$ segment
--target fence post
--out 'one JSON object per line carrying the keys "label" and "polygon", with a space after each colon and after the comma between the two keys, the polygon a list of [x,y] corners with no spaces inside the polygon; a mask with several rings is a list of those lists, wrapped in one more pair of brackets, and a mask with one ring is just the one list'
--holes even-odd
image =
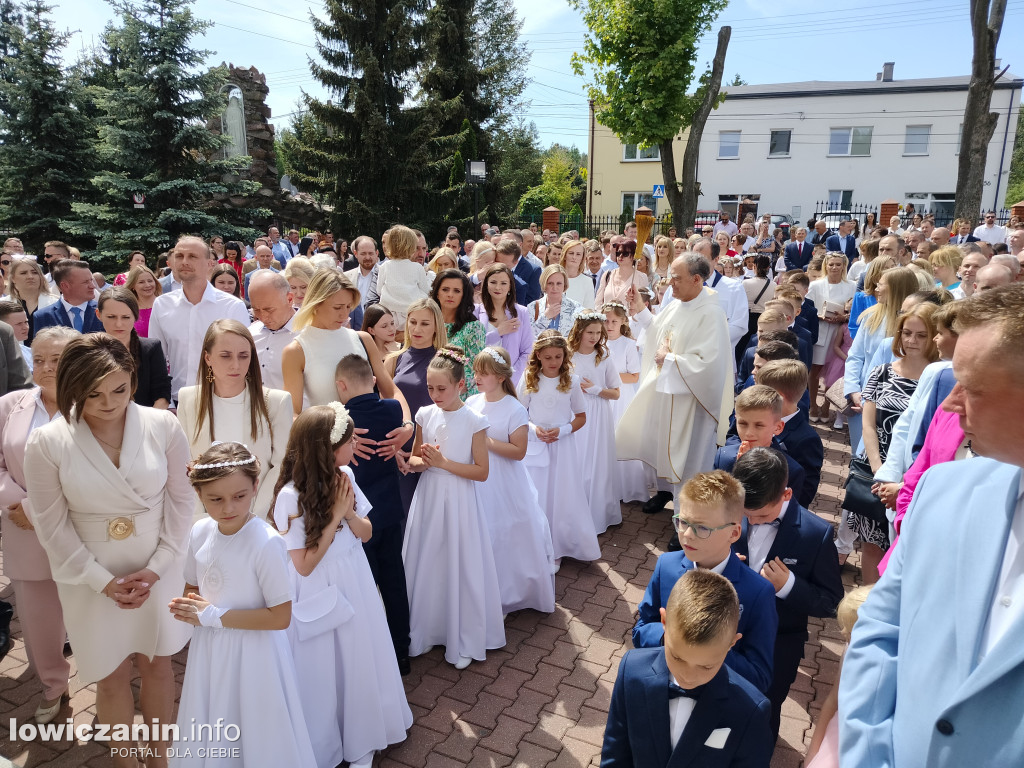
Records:
{"label": "fence post", "polygon": [[560,209],[554,206],[549,206],[542,211],[542,228],[547,229],[553,232],[557,235],[560,234]]}
{"label": "fence post", "polygon": [[888,228],[889,222],[892,217],[899,215],[899,205],[898,201],[888,199],[881,202],[879,206],[879,210],[878,225],[884,227]]}
{"label": "fence post", "polygon": [[1018,218],[1024,220],[1024,201],[1019,201],[1021,202],[1016,203],[1011,206],[1010,216]]}

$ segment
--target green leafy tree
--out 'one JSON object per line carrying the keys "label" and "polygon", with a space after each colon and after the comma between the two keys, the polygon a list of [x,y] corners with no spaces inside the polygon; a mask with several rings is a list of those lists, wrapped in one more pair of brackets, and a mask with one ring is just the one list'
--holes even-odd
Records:
{"label": "green leafy tree", "polygon": [[[526,191],[520,200],[519,209],[520,217],[539,220],[540,213],[545,207],[555,206],[566,214],[572,207],[581,187],[580,176],[580,164],[583,157],[576,148],[568,148],[554,143],[544,154],[540,183]],[[581,185],[585,190],[585,179]]]}
{"label": "green leafy tree", "polygon": [[422,107],[409,105],[415,77],[423,61],[425,0],[326,0],[323,16],[311,16],[317,39],[317,49],[324,63],[311,62],[311,74],[331,95],[331,100],[305,99],[312,123],[296,135],[299,144],[293,179],[298,188],[322,195],[334,208],[331,225],[338,231],[379,233],[396,221],[419,225],[425,219],[423,190],[430,163],[432,124]]}
{"label": "green leafy tree", "polygon": [[1024,111],[1019,113],[1014,148],[1011,160],[1007,191],[1005,202],[1005,207],[1011,207],[1019,202],[1024,201]]}
{"label": "green leafy tree", "polygon": [[90,179],[94,158],[94,131],[91,123],[76,104],[82,88],[62,70],[61,53],[70,35],[57,33],[49,14],[53,8],[38,0],[25,3],[24,26],[16,26],[9,8],[0,9],[0,37],[8,51],[17,52],[14,56],[5,56],[0,77],[0,131],[3,137],[0,147],[0,221],[18,233],[28,246],[38,251],[47,239],[67,239],[68,233],[58,223],[71,212],[72,202],[86,200],[91,192]]}
{"label": "green leafy tree", "polygon": [[[490,170],[488,187],[494,187],[494,194],[489,203],[490,213],[497,221],[510,223],[519,216],[519,201],[527,190],[540,184],[543,167],[543,156],[538,144],[539,138],[535,125],[521,122],[496,131],[493,138],[493,145],[497,161],[496,165]],[[536,221],[541,221],[538,214]]]}
{"label": "green leafy tree", "polygon": [[[97,203],[74,203],[73,218],[64,224],[68,230],[79,235],[94,234],[98,249],[106,258],[120,261],[134,248],[152,251],[169,247],[181,234],[251,238],[258,233],[247,222],[270,214],[262,209],[226,210],[215,206],[216,199],[255,193],[260,183],[238,180],[237,173],[249,165],[249,157],[223,158],[230,138],[213,134],[206,128],[207,120],[219,114],[225,106],[226,73],[223,69],[205,70],[202,65],[209,52],[191,48],[189,40],[209,27],[209,23],[195,18],[190,9],[193,0],[142,0],[116,3],[122,26],[106,29],[103,46],[117,63],[114,87],[95,86],[97,106],[102,110],[100,157],[104,170],[92,180],[101,198]],[[145,195],[144,208],[135,208],[134,194]]]}
{"label": "green leafy tree", "polygon": [[[697,50],[700,39],[727,4],[727,0],[666,0],[654,4],[635,0],[569,0],[574,7],[582,11],[588,30],[583,53],[573,54],[573,69],[582,76],[588,66],[594,79],[588,93],[595,103],[597,120],[612,130],[625,143],[660,147],[666,193],[674,215],[678,221],[692,220],[697,198],[696,149],[708,113],[717,104],[730,28],[724,26],[712,68],[695,82]],[[683,161],[681,184],[677,179],[672,140],[688,127],[694,148]]]}

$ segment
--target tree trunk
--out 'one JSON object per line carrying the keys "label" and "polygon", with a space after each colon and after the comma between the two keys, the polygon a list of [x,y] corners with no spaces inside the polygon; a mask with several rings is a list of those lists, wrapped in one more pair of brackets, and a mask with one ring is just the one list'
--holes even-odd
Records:
{"label": "tree trunk", "polygon": [[717,48],[712,64],[710,80],[707,84],[700,103],[691,121],[681,169],[681,181],[677,181],[672,140],[661,143],[660,148],[664,185],[677,230],[681,232],[694,223],[700,190],[697,175],[700,142],[706,122],[712,110],[718,103],[728,45],[731,35],[731,27],[723,26],[719,31]]}
{"label": "tree trunk", "polygon": [[1005,12],[1006,0],[970,0],[970,7],[973,42],[972,74],[963,119],[956,191],[955,216],[976,223],[982,206],[985,166],[990,143],[999,115],[989,111],[996,78],[995,67],[995,54]]}

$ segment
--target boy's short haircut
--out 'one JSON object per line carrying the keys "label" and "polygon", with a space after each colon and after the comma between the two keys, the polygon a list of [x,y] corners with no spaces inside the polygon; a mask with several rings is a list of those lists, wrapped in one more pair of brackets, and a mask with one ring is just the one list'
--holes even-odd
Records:
{"label": "boy's short haircut", "polygon": [[727,638],[731,640],[737,631],[740,609],[738,597],[734,587],[726,578],[708,569],[694,568],[684,573],[673,587],[666,605],[665,624],[672,630],[673,638],[692,646],[708,645]]}
{"label": "boy's short haircut", "polygon": [[699,506],[722,506],[725,521],[738,524],[742,520],[744,507],[744,488],[728,473],[721,470],[715,470],[710,472],[698,473],[685,483],[680,490],[679,497]]}
{"label": "boy's short haircut", "polygon": [[755,447],[748,451],[736,461],[732,471],[733,476],[743,485],[745,493],[745,507],[749,510],[759,510],[781,499],[788,485],[789,471],[785,456],[779,451],[773,448]]}
{"label": "boy's short haircut", "polygon": [[765,303],[765,310],[777,308],[785,315],[793,314],[794,310],[792,304],[789,300],[781,298],[776,298]]}
{"label": "boy's short haircut", "polygon": [[767,324],[776,324],[781,323],[785,324],[788,320],[782,310],[773,307],[771,308],[766,308],[757,320],[759,327],[762,323]]}
{"label": "boy's short haircut", "polygon": [[518,242],[510,238],[506,238],[499,241],[498,245],[494,247],[496,251],[504,255],[511,255],[516,258],[521,257],[521,248]]}
{"label": "boy's short haircut", "polygon": [[936,326],[941,326],[956,335],[958,335],[954,327],[956,320],[963,305],[960,301],[953,301],[939,306],[932,315],[932,319]]}
{"label": "boy's short haircut", "polygon": [[767,386],[778,392],[789,403],[797,403],[806,391],[808,384],[808,369],[800,360],[776,360],[766,363],[755,375],[755,380],[758,384]]}
{"label": "boy's short haircut", "polygon": [[788,329],[768,331],[762,334],[758,333],[758,348],[763,344],[769,341],[781,341],[789,345],[799,352],[799,340],[795,333]]}
{"label": "boy's short haircut", "polygon": [[787,284],[798,284],[808,288],[810,284],[810,279],[806,272],[802,270],[790,270],[785,273],[784,278],[784,282]]}
{"label": "boy's short haircut", "polygon": [[770,411],[777,420],[781,418],[783,407],[782,397],[774,388],[760,384],[756,384],[744,390],[735,399],[735,409],[738,416],[742,412],[747,412],[755,410],[763,410]]}
{"label": "boy's short haircut", "polygon": [[25,311],[25,307],[19,301],[11,299],[0,300],[0,321],[6,322],[7,318],[12,314],[23,312]]}
{"label": "boy's short haircut", "polygon": [[373,385],[373,374],[371,364],[363,357],[356,354],[350,354],[343,357],[337,364],[335,374],[335,381],[344,381],[354,384]]}
{"label": "boy's short haircut", "polygon": [[776,340],[767,340],[757,346],[755,354],[767,362],[778,360],[799,360],[799,354],[796,349],[789,344]]}

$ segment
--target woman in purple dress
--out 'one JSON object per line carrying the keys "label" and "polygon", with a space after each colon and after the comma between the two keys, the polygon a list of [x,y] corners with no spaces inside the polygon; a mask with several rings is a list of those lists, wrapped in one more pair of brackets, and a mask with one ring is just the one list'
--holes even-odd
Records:
{"label": "woman in purple dress", "polygon": [[518,384],[530,355],[533,346],[534,336],[526,307],[517,303],[513,271],[507,266],[499,263],[488,267],[482,282],[481,302],[475,309],[476,317],[486,330],[486,345],[504,348],[508,352],[512,362],[513,374],[512,380],[513,386]]}

